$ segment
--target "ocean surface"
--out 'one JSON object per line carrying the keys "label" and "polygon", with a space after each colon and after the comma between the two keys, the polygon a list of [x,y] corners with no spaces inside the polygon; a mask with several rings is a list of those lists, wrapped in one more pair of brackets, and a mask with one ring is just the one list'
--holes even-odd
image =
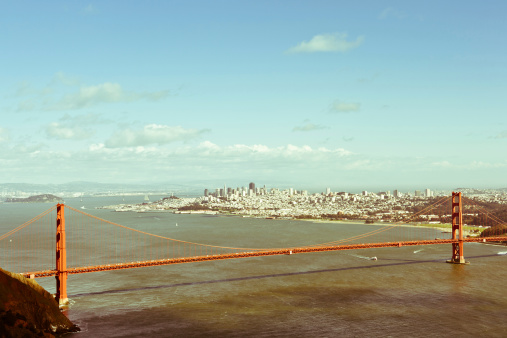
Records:
{"label": "ocean surface", "polygon": [[[473,337],[478,336],[507,337],[507,247],[469,242],[464,248],[465,258],[472,264],[466,265],[445,264],[451,253],[451,245],[372,249],[237,259],[93,273],[69,276],[68,283],[69,306],[65,314],[83,330],[68,337],[190,337],[194,336],[269,337],[433,337],[448,336]],[[132,196],[123,198],[113,197],[67,199],[66,204],[119,224],[182,240],[238,247],[278,247],[310,245],[348,237],[371,229],[371,225],[345,223],[316,223],[304,221],[272,220],[223,216],[181,215],[169,213],[121,213],[95,207],[123,203],[142,203],[144,196]],[[52,206],[47,204],[0,203],[0,236]],[[42,278],[36,280],[51,293],[55,292],[55,278]],[[93,233],[83,235],[82,241],[94,241]],[[151,200],[160,198],[152,195]]]}

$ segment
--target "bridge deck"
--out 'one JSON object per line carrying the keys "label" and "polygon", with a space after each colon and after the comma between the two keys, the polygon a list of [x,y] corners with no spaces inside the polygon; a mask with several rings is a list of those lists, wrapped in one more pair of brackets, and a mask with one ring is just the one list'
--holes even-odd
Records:
{"label": "bridge deck", "polygon": [[[261,251],[256,251],[236,253],[198,256],[156,260],[121,263],[116,264],[92,266],[72,268],[67,269],[67,274],[75,274],[125,269],[155,266],[198,262],[241,258],[265,256],[280,255],[287,255],[303,253],[321,252],[347,250],[392,247],[427,245],[458,243],[458,239],[437,239],[433,240],[409,241],[392,242],[353,244],[329,246],[305,247],[286,248]],[[37,271],[22,273],[26,278],[36,278],[56,276],[57,270],[47,270],[45,271]],[[507,241],[507,236],[505,237],[467,238],[463,239],[463,242],[500,242]]]}

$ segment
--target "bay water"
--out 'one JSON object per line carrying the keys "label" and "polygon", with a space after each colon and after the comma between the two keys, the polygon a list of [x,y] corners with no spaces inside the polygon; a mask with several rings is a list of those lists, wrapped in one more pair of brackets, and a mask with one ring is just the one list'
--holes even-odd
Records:
{"label": "bay water", "polygon": [[[71,303],[64,313],[83,330],[67,336],[86,337],[187,337],[191,336],[274,337],[298,336],[309,337],[380,337],[435,337],[448,335],[502,337],[507,336],[507,247],[485,244],[465,243],[464,254],[470,265],[456,265],[444,263],[451,255],[451,245],[371,249],[237,259],[71,275],[68,280],[68,295]],[[124,201],[116,197],[75,198],[66,200],[66,204],[110,221],[167,237],[207,244],[240,247],[292,247],[317,244],[366,232],[372,225],[345,223],[328,223],[288,220],[273,220],[225,216],[181,215],[168,212],[148,213],[119,212],[95,208],[105,205],[123,203],[143,203],[143,196],[126,196]],[[47,204],[0,203],[0,236],[51,206]],[[51,293],[55,292],[55,278],[42,278],[36,280]],[[94,233],[83,236],[83,241],[93,241]],[[161,196],[151,196],[151,201]]]}

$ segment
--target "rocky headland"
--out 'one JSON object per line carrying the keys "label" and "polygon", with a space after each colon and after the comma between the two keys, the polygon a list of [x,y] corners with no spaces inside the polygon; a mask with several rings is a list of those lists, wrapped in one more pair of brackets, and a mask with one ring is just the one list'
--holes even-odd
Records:
{"label": "rocky headland", "polygon": [[35,281],[13,273],[0,269],[0,336],[8,338],[13,337],[53,337],[65,333],[79,331],[79,328],[75,325],[61,312],[57,303],[53,296],[44,289]]}

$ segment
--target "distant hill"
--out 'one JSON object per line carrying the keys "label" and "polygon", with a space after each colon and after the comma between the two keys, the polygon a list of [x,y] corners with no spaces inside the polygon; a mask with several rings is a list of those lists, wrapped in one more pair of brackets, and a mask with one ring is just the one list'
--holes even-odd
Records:
{"label": "distant hill", "polygon": [[4,201],[6,202],[19,203],[63,203],[63,199],[57,196],[50,194],[41,194],[43,195],[39,195],[31,196],[27,198],[8,198]]}
{"label": "distant hill", "polygon": [[16,274],[0,269],[0,337],[55,337],[67,332],[74,332],[79,330],[60,310],[56,300],[34,280],[28,279],[19,274]]}

